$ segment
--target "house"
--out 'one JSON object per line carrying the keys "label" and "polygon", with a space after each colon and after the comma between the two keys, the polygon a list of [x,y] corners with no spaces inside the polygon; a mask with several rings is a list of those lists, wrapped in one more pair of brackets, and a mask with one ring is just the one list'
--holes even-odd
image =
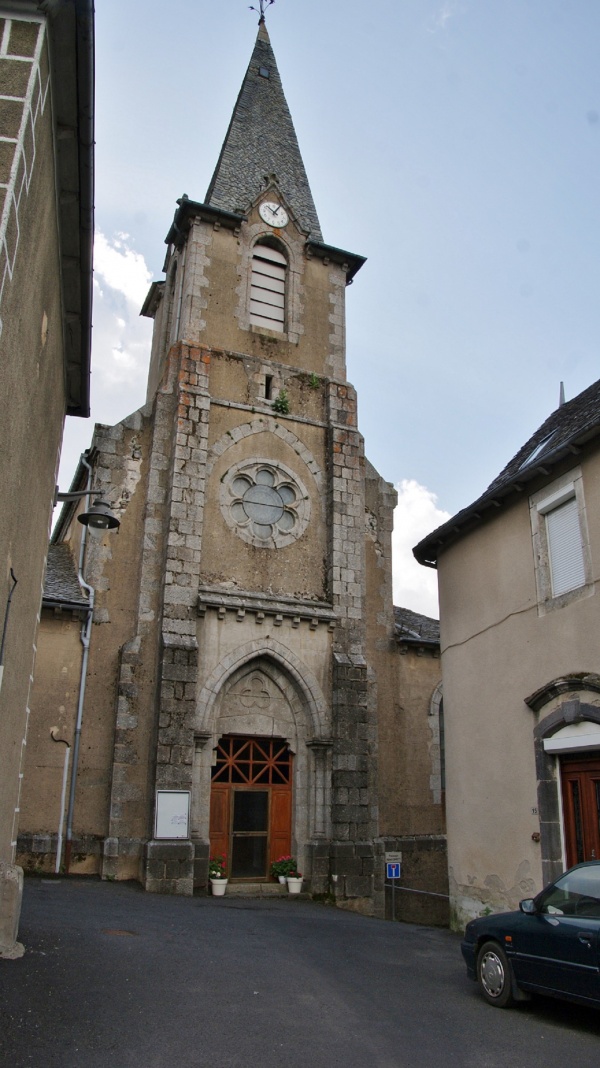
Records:
{"label": "house", "polygon": [[17,941],[23,873],[15,862],[22,782],[40,606],[55,487],[65,415],[88,417],[91,314],[93,219],[93,5],[91,0],[57,0],[43,5],[25,0],[0,3],[1,58],[0,63],[0,186],[2,209],[0,221],[0,447],[3,508],[0,517],[0,752],[3,758],[0,779],[0,956],[10,957],[23,952]]}
{"label": "house", "polygon": [[[391,601],[391,535],[395,493],[366,460],[358,427],[356,394],[345,373],[345,293],[365,258],[325,242],[263,17],[256,42],[208,192],[202,202],[181,196],[166,239],[165,280],[154,282],[142,309],[154,322],[146,405],[115,426],[97,426],[88,455],[95,486],[122,520],[118,536],[86,544],[83,569],[94,617],[85,676],[80,755],[72,772],[76,786],[73,825],[65,853],[67,870],[140,881],[148,891],[189,894],[207,885],[209,853],[226,855],[231,882],[256,892],[276,889],[269,879],[270,863],[283,853],[297,856],[308,889],[350,909],[385,915],[384,853],[407,848],[424,901],[445,879],[439,737],[439,659],[433,621],[398,630]],[[27,755],[19,856],[26,867],[49,870],[56,864],[61,767],[48,734],[62,708],[61,739],[74,738],[77,684],[65,655],[45,658],[31,699],[35,735]],[[76,633],[79,603],[54,603],[47,584],[39,648]],[[53,544],[79,559],[78,506],[69,504],[53,534]],[[410,769],[411,803],[400,816],[396,791],[400,765]],[[52,814],[36,786],[43,774],[51,786]],[[412,687],[407,708],[397,689],[403,672]],[[419,740],[408,757],[413,717]],[[81,485],[86,473],[81,466],[72,485]]]}
{"label": "house", "polygon": [[521,898],[535,894],[568,866],[600,855],[600,651],[597,638],[600,622],[600,601],[596,599],[600,562],[600,381],[552,413],[479,499],[420,542],[413,552],[420,563],[438,568],[444,705],[448,857],[452,919],[456,927],[486,909],[498,911],[515,908]]}

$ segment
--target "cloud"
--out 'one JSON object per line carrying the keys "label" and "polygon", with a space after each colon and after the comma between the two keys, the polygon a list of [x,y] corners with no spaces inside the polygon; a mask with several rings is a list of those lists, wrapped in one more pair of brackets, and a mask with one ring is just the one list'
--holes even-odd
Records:
{"label": "cloud", "polygon": [[432,34],[445,31],[450,20],[455,16],[464,13],[465,9],[464,5],[461,3],[452,2],[452,0],[445,0],[441,7],[432,14],[427,24],[427,31]]}
{"label": "cloud", "polygon": [[437,618],[439,614],[437,583],[437,572],[418,564],[412,553],[412,549],[421,539],[450,518],[450,514],[437,507],[437,496],[413,479],[405,479],[396,484],[398,503],[394,513],[394,528],[392,536],[393,568],[393,591],[395,604]]}
{"label": "cloud", "polygon": [[94,322],[92,352],[92,370],[97,377],[95,384],[110,390],[120,389],[124,386],[143,387],[146,377],[151,335],[151,321],[140,317],[139,313],[151,281],[151,275],[143,256],[132,248],[129,235],[120,233],[109,239],[101,232],[96,232],[94,249]]}
{"label": "cloud", "polygon": [[149,287],[151,276],[143,256],[135,250],[128,234],[118,233],[111,238],[97,230],[94,248],[94,274],[91,397],[92,420],[66,419],[61,458],[59,483],[62,490],[70,484],[80,455],[91,443],[94,422],[113,425],[144,404],[152,333],[152,320],[140,317],[140,309]]}

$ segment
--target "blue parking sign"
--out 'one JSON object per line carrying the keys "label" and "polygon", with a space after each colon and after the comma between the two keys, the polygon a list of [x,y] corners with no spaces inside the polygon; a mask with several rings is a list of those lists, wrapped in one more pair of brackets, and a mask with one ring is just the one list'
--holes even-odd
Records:
{"label": "blue parking sign", "polygon": [[391,880],[395,879],[399,879],[401,876],[401,868],[400,863],[387,863],[386,867],[387,869],[387,879]]}

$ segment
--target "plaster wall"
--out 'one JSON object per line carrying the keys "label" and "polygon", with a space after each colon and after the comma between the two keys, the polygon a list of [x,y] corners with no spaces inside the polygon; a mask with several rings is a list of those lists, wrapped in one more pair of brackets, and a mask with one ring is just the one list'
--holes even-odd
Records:
{"label": "plaster wall", "polygon": [[[0,73],[0,93],[13,99],[0,101],[0,133],[3,138],[0,165],[0,194],[5,207],[0,234],[0,395],[5,399],[0,424],[1,485],[3,502],[11,502],[0,513],[0,597],[2,620],[11,586],[10,568],[18,578],[7,628],[0,707],[0,745],[3,773],[0,777],[0,862],[13,863],[18,823],[19,793],[27,728],[30,685],[34,666],[38,620],[53,495],[66,403],[64,378],[53,147],[45,28],[42,19],[12,21]],[[0,32],[9,33],[8,20],[0,19]]]}
{"label": "plaster wall", "polygon": [[24,780],[19,827],[21,835],[35,835],[57,834],[59,824],[61,795],[66,745],[52,741],[50,733],[52,727],[58,727],[58,736],[72,745],[76,716],[83,647],[80,638],[82,623],[77,614],[66,612],[58,614],[45,609],[40,624],[35,679],[31,700],[31,722],[27,740]]}
{"label": "plaster wall", "polygon": [[519,900],[542,889],[540,845],[531,836],[540,832],[533,732],[538,718],[525,703],[525,698],[560,675],[599,672],[597,583],[600,554],[598,535],[600,528],[599,459],[596,454],[581,462],[590,539],[593,575],[591,595],[542,614],[538,611],[528,499],[527,495],[439,555],[439,571],[445,718],[448,845],[451,891],[456,926],[488,906],[495,911],[515,907]]}

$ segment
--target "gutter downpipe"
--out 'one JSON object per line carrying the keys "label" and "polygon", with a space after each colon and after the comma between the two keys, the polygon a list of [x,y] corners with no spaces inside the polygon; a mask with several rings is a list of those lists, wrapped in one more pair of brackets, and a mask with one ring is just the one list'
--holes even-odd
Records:
{"label": "gutter downpipe", "polygon": [[[86,582],[83,576],[83,570],[88,532],[87,528],[84,524],[80,547],[78,577],[79,582],[89,595],[89,606],[81,632],[81,640],[83,647],[83,653],[79,689],[77,716],[73,744],[73,755],[67,817],[65,852],[65,874],[69,873],[71,858],[73,823],[77,774],[83,716],[84,702],[92,622],[95,597],[95,589]],[[87,510],[90,506],[92,471],[91,466],[82,454],[81,462],[88,470],[87,494],[85,498]]]}

